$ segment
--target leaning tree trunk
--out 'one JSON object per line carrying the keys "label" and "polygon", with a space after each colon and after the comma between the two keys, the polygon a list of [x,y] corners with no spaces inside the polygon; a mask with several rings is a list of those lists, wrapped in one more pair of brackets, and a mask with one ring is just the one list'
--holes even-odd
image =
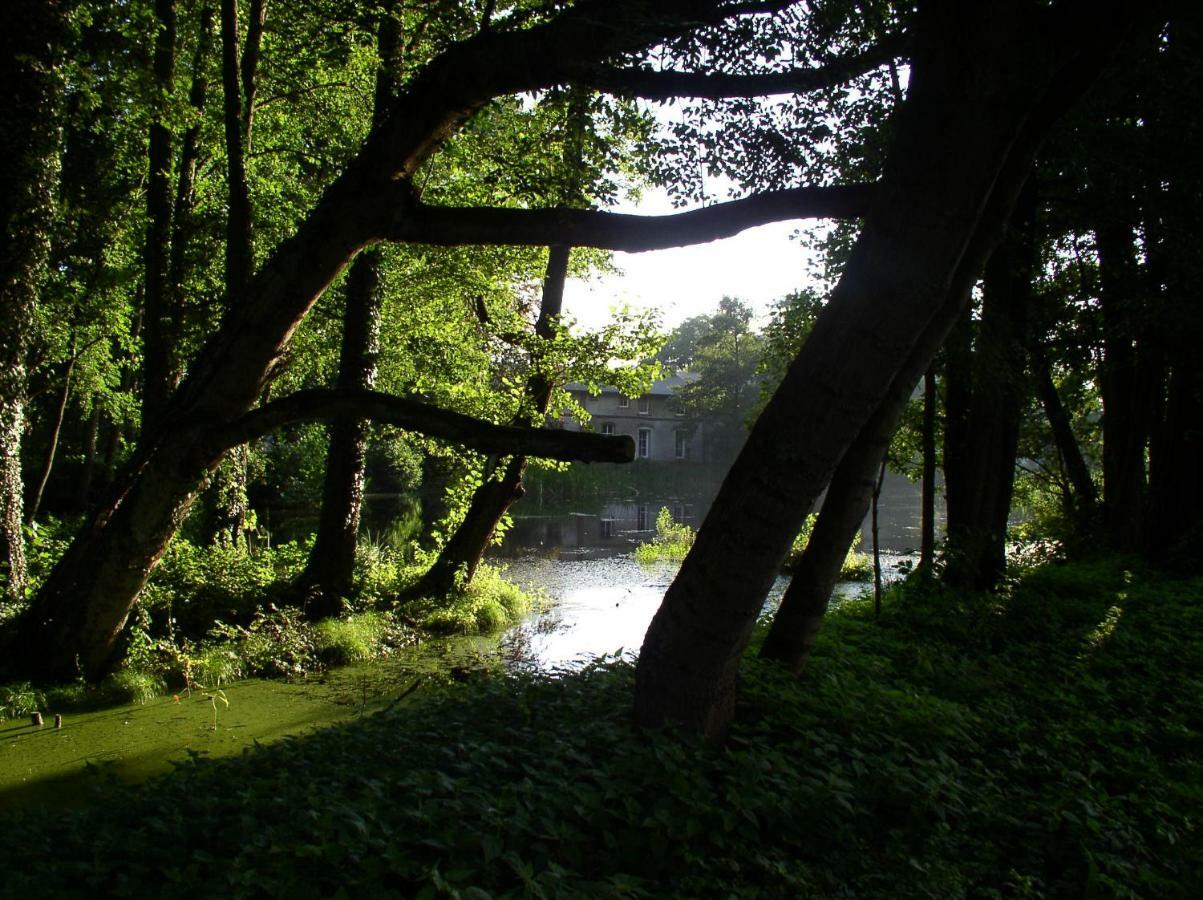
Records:
{"label": "leaning tree trunk", "polygon": [[[443,597],[472,580],[502,518],[513,504],[524,495],[522,480],[526,465],[525,457],[515,456],[495,472],[489,473],[474,493],[464,519],[444,547],[435,563],[407,593],[413,596]],[[550,248],[539,315],[534,329],[538,338],[548,341],[554,337],[555,322],[560,317],[571,248],[556,244]],[[525,398],[536,420],[542,418],[549,405],[553,387],[542,374],[532,374],[525,385]],[[519,413],[515,424],[529,422],[527,413]]]}
{"label": "leaning tree trunk", "polygon": [[1001,177],[1020,144],[1031,148],[1046,133],[1052,118],[1093,79],[1126,30],[1117,18],[1084,19],[1062,34],[1073,46],[1045,43],[1043,25],[1007,2],[925,7],[918,18],[910,94],[901,112],[881,194],[872,205],[845,272],[804,347],[760,417],[724,483],[690,553],[649,628],[638,664],[635,706],[637,721],[652,727],[674,719],[712,738],[722,735],[732,718],[738,665],[764,599],[804,515],[847,450],[880,405],[945,298],[990,197],[1017,189],[1028,167]]}
{"label": "leaning tree trunk", "polygon": [[1053,379],[1049,362],[1040,341],[1034,338],[1029,347],[1029,354],[1036,391],[1047,420],[1072,492],[1069,509],[1079,530],[1089,527],[1097,504],[1097,493],[1092,477]]}
{"label": "leaning tree trunk", "polygon": [[32,330],[39,283],[47,260],[59,163],[59,144],[56,118],[62,87],[57,66],[65,34],[64,4],[50,0],[10,0],[0,14],[0,82],[7,85],[0,106],[0,145],[4,162],[0,167],[0,225],[3,229],[3,242],[0,246],[0,574],[4,574],[3,599],[14,601],[24,599],[27,576],[22,529],[23,485],[21,470],[21,442],[25,426],[26,382],[26,354]]}
{"label": "leaning tree trunk", "polygon": [[926,370],[923,377],[924,389],[921,443],[922,466],[921,487],[921,527],[919,572],[924,577],[930,577],[935,560],[935,506],[937,459],[936,430],[938,398],[936,376],[936,366],[934,362]]}
{"label": "leaning tree trunk", "polygon": [[[761,657],[779,662],[796,674],[801,674],[809,660],[845,557],[873,499],[881,464],[921,371],[928,386],[925,415],[934,418],[934,369],[929,360],[935,357],[951,324],[961,319],[968,302],[970,288],[1001,235],[1010,210],[1010,196],[1005,192],[995,197],[985,211],[945,301],[929,325],[877,411],[841,459],[827,490],[820,513],[761,649]],[[930,452],[924,451],[934,472],[934,423],[925,423],[925,446],[930,443]],[[933,477],[925,464],[925,482]],[[1010,168],[1024,164],[1011,161]]]}
{"label": "leaning tree trunk", "polygon": [[957,468],[957,501],[954,505],[950,482],[944,579],[951,586],[972,590],[992,590],[1005,572],[1005,544],[1011,501],[1021,416],[1025,396],[1026,322],[1035,267],[1032,229],[1033,201],[1029,192],[1024,197],[1004,240],[985,267],[981,321],[971,361],[972,387],[962,450],[964,455]]}

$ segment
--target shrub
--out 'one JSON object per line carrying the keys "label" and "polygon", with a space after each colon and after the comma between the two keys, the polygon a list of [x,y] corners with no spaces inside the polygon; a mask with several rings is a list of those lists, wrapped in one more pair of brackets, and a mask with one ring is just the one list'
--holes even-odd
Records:
{"label": "shrub", "polygon": [[668,507],[662,507],[657,516],[656,523],[657,534],[652,540],[637,547],[635,551],[635,558],[642,563],[653,563],[659,561],[680,561],[686,557],[695,540],[696,534],[688,525],[675,523]]}
{"label": "shrub", "polygon": [[[873,578],[873,562],[871,556],[853,549],[863,540],[858,531],[841,566],[840,579],[844,581],[867,581]],[[797,566],[809,540],[818,515],[817,513],[811,513],[807,517],[800,532],[793,542],[783,567],[785,571],[792,572]]]}
{"label": "shrub", "polygon": [[437,634],[485,634],[495,632],[518,621],[532,608],[535,598],[504,578],[500,569],[483,563],[467,587],[445,598],[422,598],[407,606],[405,612],[420,624],[421,628]]}

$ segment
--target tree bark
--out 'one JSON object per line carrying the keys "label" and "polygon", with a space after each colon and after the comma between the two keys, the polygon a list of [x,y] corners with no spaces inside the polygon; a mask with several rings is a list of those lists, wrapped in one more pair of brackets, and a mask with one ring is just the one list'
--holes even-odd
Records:
{"label": "tree bark", "polygon": [[901,111],[883,190],[873,204],[842,278],[803,349],[761,415],[719,493],[691,551],[652,622],[644,642],[637,671],[635,718],[648,727],[675,719],[711,738],[720,737],[731,720],[739,661],[765,597],[805,513],[848,448],[873,415],[943,301],[990,196],[1009,187],[998,180],[1024,134],[1035,144],[1056,115],[1091,81],[1130,23],[1119,16],[1102,21],[1079,15],[1081,9],[1055,8],[1053,14],[1074,13],[1074,29],[1064,22],[1056,29],[1068,43],[1046,43],[1039,35],[1053,33],[1008,3],[981,4],[931,7],[921,10],[909,97]]}
{"label": "tree bark", "polygon": [[[329,425],[327,459],[321,509],[315,543],[300,581],[306,616],[314,620],[340,613],[343,599],[352,589],[357,542],[364,490],[368,426],[361,420],[345,420]],[[356,259],[347,280],[338,380],[338,388],[371,390],[376,382],[381,308],[380,280],[383,257],[380,248],[369,248]],[[395,95],[400,79],[401,30],[394,2],[383,7],[378,32],[378,62],[373,113],[373,129],[379,129]]]}
{"label": "tree bark", "polygon": [[1039,341],[1034,339],[1029,345],[1029,355],[1037,394],[1050,426],[1058,453],[1072,489],[1071,512],[1081,525],[1092,519],[1097,502],[1097,493],[1094,482],[1052,377],[1049,361]]}
{"label": "tree bark", "polygon": [[54,411],[54,420],[51,427],[47,448],[37,486],[31,497],[26,514],[26,522],[32,524],[35,520],[41,504],[45,489],[53,469],[69,399],[72,378],[77,359],[75,353],[75,340],[73,336],[68,360]]}
{"label": "tree bark", "polygon": [[1149,409],[1142,396],[1138,334],[1141,329],[1140,317],[1144,315],[1138,295],[1138,280],[1134,226],[1120,217],[1101,223],[1095,231],[1100,273],[1104,344],[1100,383],[1103,405],[1103,515],[1105,533],[1115,550],[1135,553],[1143,550],[1147,482],[1145,455],[1151,424]]}
{"label": "tree bark", "polygon": [[[408,593],[413,596],[443,597],[471,581],[491,541],[499,523],[512,504],[523,496],[522,478],[526,467],[526,457],[519,455],[513,457],[498,471],[488,472],[483,483],[475,491],[464,519],[444,547],[436,561]],[[555,322],[560,316],[571,248],[561,245],[550,247],[539,315],[535,329],[536,335],[543,340],[553,339]],[[536,374],[528,378],[525,388],[526,397],[537,419],[545,415],[554,388],[543,376]],[[529,417],[520,413],[514,424],[527,421]]]}
{"label": "tree bark", "polygon": [[[972,380],[960,458],[955,469],[956,477],[948,476],[948,519],[943,578],[951,586],[977,591],[993,590],[1006,571],[1005,544],[1012,494],[1021,415],[1027,392],[1025,375],[1027,311],[1030,305],[1035,265],[1033,235],[1034,199],[1029,192],[1024,195],[1003,241],[984,269],[982,316],[969,366]],[[946,456],[946,473],[953,461]]]}
{"label": "tree bark", "polygon": [[0,146],[4,163],[0,168],[0,222],[5,240],[0,245],[0,572],[4,577],[0,598],[14,603],[25,598],[27,575],[23,532],[23,483],[21,469],[21,446],[25,423],[27,395],[26,355],[33,327],[39,285],[47,260],[59,165],[58,111],[62,89],[57,65],[65,37],[64,4],[42,0],[17,0],[4,4],[0,16],[0,82],[6,85],[0,104]]}
{"label": "tree bark", "polygon": [[932,572],[935,556],[935,506],[937,458],[936,449],[936,427],[938,398],[935,367],[933,362],[924,373],[924,394],[922,428],[921,530],[919,570],[927,578]]}
{"label": "tree bark", "polygon": [[[364,486],[364,465],[367,443],[367,423],[361,420],[344,420],[328,426],[329,443],[321,509],[316,540],[301,580],[307,617],[315,620],[341,612],[342,599],[351,592]],[[380,321],[380,249],[374,248],[361,254],[356,260],[348,277],[342,342],[337,386],[344,389],[372,389],[376,379]]]}
{"label": "tree bark", "polygon": [[169,263],[172,228],[172,203],[171,178],[173,134],[165,122],[175,75],[177,24],[175,0],[155,0],[156,32],[152,70],[155,117],[150,125],[148,151],[147,212],[147,228],[144,253],[144,305],[142,413],[142,429],[150,430],[156,427],[175,384],[173,374],[178,368],[173,359],[175,348],[174,334],[175,311],[170,304]]}

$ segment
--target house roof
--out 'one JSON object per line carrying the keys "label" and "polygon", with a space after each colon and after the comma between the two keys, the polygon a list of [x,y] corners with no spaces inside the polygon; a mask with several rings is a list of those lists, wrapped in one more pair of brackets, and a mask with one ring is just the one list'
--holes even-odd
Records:
{"label": "house roof", "polygon": [[[700,376],[690,372],[679,372],[671,376],[655,381],[645,395],[658,396],[672,396],[680,386],[697,381]],[[570,382],[564,385],[566,391],[589,393],[589,389],[583,383],[575,382]],[[601,388],[601,394],[619,394],[618,389],[607,385]]]}

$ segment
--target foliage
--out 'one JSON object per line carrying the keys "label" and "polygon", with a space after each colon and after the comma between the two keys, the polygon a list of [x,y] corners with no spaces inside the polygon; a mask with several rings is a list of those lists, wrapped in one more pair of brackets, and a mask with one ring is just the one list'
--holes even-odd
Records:
{"label": "foliage", "polygon": [[408,620],[415,623],[423,630],[438,634],[486,634],[495,632],[521,619],[539,600],[506,580],[499,568],[485,564],[480,566],[471,582],[447,598],[418,598],[402,607],[401,614]]}
{"label": "foliage", "polygon": [[692,546],[696,536],[694,530],[685,523],[678,524],[674,522],[671,511],[666,507],[662,507],[656,518],[656,535],[652,540],[635,548],[635,558],[642,563],[652,563],[660,561],[676,561],[683,560]]}
{"label": "foliage", "polygon": [[[415,705],[213,764],[195,760],[142,790],[116,789],[96,809],[27,816],[9,824],[0,854],[8,890],[31,898],[79,888],[136,895],[171,888],[232,896],[396,893],[409,896],[1086,896],[1191,896],[1203,871],[1203,841],[1198,822],[1203,580],[1146,582],[1114,566],[1059,566],[1034,571],[1007,596],[968,597],[906,587],[891,594],[878,622],[868,602],[849,602],[831,615],[803,680],[750,658],[745,665],[738,719],[725,745],[714,750],[674,734],[639,734],[627,715],[634,670],[627,662],[604,660],[578,671],[472,679]],[[33,870],[23,863],[51,852],[57,865]]]}
{"label": "foliage", "polygon": [[[861,535],[858,531],[852,541],[841,567],[840,579],[846,581],[869,581],[873,576],[873,564],[871,556],[855,549],[861,542]],[[818,517],[818,513],[811,513],[807,517],[800,532],[791,545],[784,567],[787,572],[796,568],[809,540]]]}

